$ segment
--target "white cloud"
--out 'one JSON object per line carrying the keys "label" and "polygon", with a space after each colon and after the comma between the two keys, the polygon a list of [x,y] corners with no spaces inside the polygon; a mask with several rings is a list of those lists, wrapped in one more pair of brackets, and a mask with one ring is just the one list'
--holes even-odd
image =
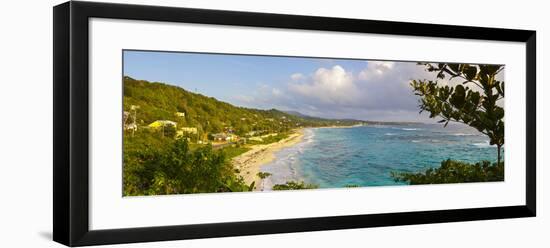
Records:
{"label": "white cloud", "polygon": [[[256,89],[251,98],[239,97],[241,104],[252,107],[269,108],[277,108],[283,110],[295,110],[309,115],[330,118],[351,118],[371,120],[410,120],[412,116],[418,116],[417,99],[409,85],[409,79],[414,78],[419,78],[419,73],[423,73],[423,68],[411,63],[372,61],[356,75],[339,64],[328,68],[320,67],[311,74],[297,73],[292,74],[288,83],[283,87],[275,87],[262,84]],[[387,113],[394,113],[392,116]]]}
{"label": "white cloud", "polygon": [[306,98],[311,101],[318,101],[325,104],[350,104],[357,95],[357,88],[354,83],[354,79],[352,73],[346,71],[343,67],[336,65],[329,69],[325,68],[318,68],[309,80],[305,80],[305,82],[292,82],[288,84],[288,89],[291,93],[299,95]]}
{"label": "white cloud", "polygon": [[[258,86],[255,91],[251,93],[252,97],[239,96],[240,103],[246,106],[265,109],[274,108],[282,110],[294,110],[308,115],[329,118],[351,118],[367,120],[378,120],[397,121],[401,120],[412,121],[430,121],[426,114],[418,115],[418,100],[409,84],[411,79],[421,79],[436,80],[435,73],[425,71],[423,66],[419,66],[414,62],[368,61],[365,67],[355,72],[338,64],[331,67],[321,67],[312,72],[300,72],[289,75],[289,81],[285,84],[270,85],[264,84]],[[442,84],[456,84],[445,80],[437,80]]]}
{"label": "white cloud", "polygon": [[300,73],[295,73],[290,76],[290,77],[292,80],[293,81],[299,81],[303,79],[304,77],[304,75]]}
{"label": "white cloud", "polygon": [[383,75],[389,72],[394,68],[396,63],[395,62],[381,61],[369,61],[366,68],[361,71],[358,76],[360,80],[367,80],[382,76]]}

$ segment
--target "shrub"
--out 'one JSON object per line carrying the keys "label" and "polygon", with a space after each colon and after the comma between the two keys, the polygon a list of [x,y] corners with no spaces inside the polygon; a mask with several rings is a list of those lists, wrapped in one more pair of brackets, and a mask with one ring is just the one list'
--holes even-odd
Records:
{"label": "shrub", "polygon": [[392,176],[396,182],[407,182],[412,185],[425,184],[463,183],[468,182],[479,182],[504,181],[504,162],[500,162],[500,164],[494,163],[492,164],[488,161],[484,161],[473,164],[451,160],[450,159],[441,162],[441,166],[438,168],[430,168],[423,172],[415,173],[405,172],[397,173],[392,171]]}
{"label": "shrub", "polygon": [[223,151],[214,151],[210,145],[191,150],[186,139],[173,140],[165,138],[156,140],[149,137],[137,137],[125,140],[124,173],[124,195],[152,195],[175,194],[220,192],[249,191],[254,190],[254,185],[246,185],[241,177],[232,170],[234,169]]}
{"label": "shrub", "polygon": [[272,175],[271,173],[265,172],[258,172],[257,175],[260,179],[264,179]]}
{"label": "shrub", "polygon": [[308,189],[314,189],[318,188],[318,185],[312,184],[305,184],[303,181],[301,182],[288,181],[284,184],[278,184],[274,185],[272,189],[275,190],[289,190]]}

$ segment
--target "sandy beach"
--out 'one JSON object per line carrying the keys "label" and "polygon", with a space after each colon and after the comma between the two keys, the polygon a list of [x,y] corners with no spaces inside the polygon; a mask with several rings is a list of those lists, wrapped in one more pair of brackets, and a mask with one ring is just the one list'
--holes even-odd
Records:
{"label": "sandy beach", "polygon": [[292,146],[303,140],[303,129],[297,129],[286,138],[274,143],[262,145],[252,145],[250,150],[236,157],[232,160],[235,167],[240,170],[240,174],[244,179],[247,185],[255,181],[256,190],[262,190],[261,183],[261,179],[257,175],[262,165],[272,162],[275,158],[274,153],[286,147]]}

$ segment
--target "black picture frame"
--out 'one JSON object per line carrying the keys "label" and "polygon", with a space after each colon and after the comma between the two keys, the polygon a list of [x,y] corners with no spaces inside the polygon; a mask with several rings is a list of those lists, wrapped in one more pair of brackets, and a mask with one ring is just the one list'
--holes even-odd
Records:
{"label": "black picture frame", "polygon": [[[217,237],[327,230],[464,221],[526,217],[536,216],[536,31],[412,23],[273,14],[136,5],[71,1],[54,7],[54,160],[54,186],[53,240],[69,246],[77,246]],[[364,33],[468,39],[523,42],[526,46],[526,114],[526,205],[463,209],[341,216],[237,222],[102,230],[89,230],[89,116],[88,73],[89,29],[88,22],[91,17],[138,20],[228,25],[276,28]]]}

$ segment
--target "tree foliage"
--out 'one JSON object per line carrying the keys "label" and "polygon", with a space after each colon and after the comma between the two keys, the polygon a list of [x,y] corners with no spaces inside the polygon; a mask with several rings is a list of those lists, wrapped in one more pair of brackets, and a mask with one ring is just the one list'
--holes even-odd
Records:
{"label": "tree foliage", "polygon": [[500,163],[501,157],[501,149],[504,144],[504,109],[496,103],[504,97],[504,81],[497,80],[496,76],[503,70],[504,66],[500,65],[482,65],[439,63],[440,64],[423,63],[428,71],[437,73],[437,79],[461,80],[456,86],[444,85],[439,84],[437,80],[412,80],[411,85],[416,95],[420,96],[420,112],[427,111],[430,113],[430,118],[441,117],[440,123],[444,123],[445,126],[451,121],[467,124],[489,137],[491,145],[496,145],[497,149],[497,163]]}
{"label": "tree foliage", "polygon": [[396,182],[407,182],[412,185],[419,184],[435,184],[454,183],[479,182],[504,181],[504,163],[502,162],[498,164],[496,163],[491,164],[489,161],[484,161],[472,164],[451,160],[444,160],[439,168],[431,168],[419,173],[410,173],[406,172],[402,173],[392,173],[392,176]]}
{"label": "tree foliage", "polygon": [[124,141],[124,195],[153,195],[176,194],[219,192],[250,191],[254,189],[254,185],[246,185],[243,180],[234,170],[231,164],[227,162],[226,157],[223,151],[214,151],[211,146],[203,146],[194,150],[190,149],[187,140],[183,139],[176,140],[152,135],[140,135]]}

